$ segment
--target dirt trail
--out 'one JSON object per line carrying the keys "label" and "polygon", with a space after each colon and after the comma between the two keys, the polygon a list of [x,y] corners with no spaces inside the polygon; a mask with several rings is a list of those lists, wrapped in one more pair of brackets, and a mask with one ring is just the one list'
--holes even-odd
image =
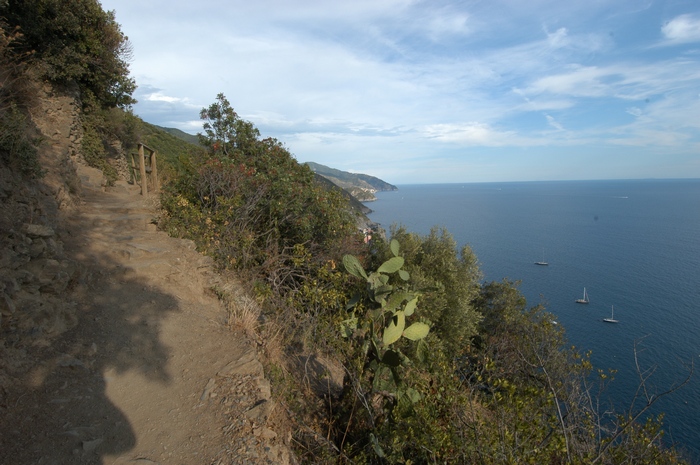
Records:
{"label": "dirt trail", "polygon": [[221,280],[212,270],[212,260],[197,253],[192,242],[170,238],[150,223],[154,213],[147,200],[139,195],[139,188],[122,182],[104,191],[99,171],[80,166],[78,172],[83,186],[83,203],[69,220],[61,236],[66,256],[82,265],[83,277],[70,291],[72,300],[77,302],[77,325],[49,343],[37,343],[28,350],[32,359],[39,361],[29,370],[15,392],[10,393],[7,414],[0,422],[0,463],[73,464],[82,463],[127,464],[237,464],[290,463],[285,439],[270,428],[274,404],[253,344],[227,326],[227,312],[209,289]]}

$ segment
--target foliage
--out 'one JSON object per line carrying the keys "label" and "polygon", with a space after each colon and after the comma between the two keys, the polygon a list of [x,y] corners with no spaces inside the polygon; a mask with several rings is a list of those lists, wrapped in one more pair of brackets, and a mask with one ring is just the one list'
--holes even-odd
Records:
{"label": "foliage", "polygon": [[21,109],[22,104],[28,99],[31,93],[26,78],[26,61],[31,58],[31,54],[17,54],[13,49],[13,45],[20,41],[23,36],[16,30],[10,30],[6,23],[0,17],[0,126],[2,130],[0,134],[0,159],[4,164],[28,177],[38,177],[43,174],[38,160],[37,146],[42,140],[32,136],[31,126],[27,117]]}
{"label": "foliage", "polygon": [[[366,283],[364,290],[357,294],[348,304],[349,316],[340,323],[339,332],[348,342],[346,357],[348,375],[344,403],[345,410],[341,411],[341,418],[347,416],[341,444],[345,444],[348,438],[353,445],[345,453],[362,456],[371,450],[370,456],[385,458],[405,448],[396,443],[395,429],[393,423],[412,416],[413,408],[423,397],[417,388],[421,374],[401,347],[401,342],[408,341],[420,342],[425,339],[430,330],[429,325],[417,318],[416,311],[420,295],[409,286],[410,275],[404,268],[405,259],[400,255],[399,241],[392,240],[389,247],[392,256],[378,266],[375,271],[367,273],[356,256],[348,255],[343,256],[343,265],[348,273]],[[410,380],[403,379],[410,374]]]}
{"label": "foliage", "polygon": [[38,159],[37,151],[36,147],[39,143],[39,139],[30,137],[28,134],[29,129],[27,119],[18,109],[14,103],[12,103],[4,108],[0,108],[0,127],[2,127],[0,134],[0,160],[8,166],[29,177],[39,177],[43,174]]}
{"label": "foliage", "polygon": [[216,98],[216,102],[201,110],[200,118],[205,121],[203,125],[206,135],[199,134],[200,142],[211,151],[213,155],[218,156],[231,157],[252,156],[257,153],[256,147],[260,134],[253,124],[240,118],[228,101],[223,93],[219,93]]}
{"label": "foliage", "polygon": [[125,108],[135,103],[132,95],[136,87],[134,80],[128,76],[128,62],[131,52],[131,46],[127,38],[121,31],[113,12],[105,12],[97,0],[73,0],[69,2],[62,0],[8,0],[4,5],[0,5],[0,16],[4,16],[11,27],[18,26],[23,34],[22,41],[13,45],[20,50],[33,51],[45,77],[57,83],[78,82],[84,97],[92,96],[104,106]]}
{"label": "foliage", "polygon": [[[481,275],[476,256],[468,246],[464,246],[458,254],[456,243],[450,233],[446,229],[432,228],[427,236],[410,233],[403,227],[393,227],[391,235],[400,242],[407,262],[406,270],[410,272],[415,287],[421,292],[425,318],[431,322],[434,331],[447,352],[456,356],[469,349],[471,338],[476,334],[481,315],[473,306],[472,302],[479,293]],[[379,255],[384,257],[388,254],[384,249]]]}
{"label": "foliage", "polygon": [[78,85],[83,106],[82,123],[83,127],[82,152],[89,165],[102,169],[110,184],[116,180],[117,172],[108,161],[111,148],[106,140],[120,140],[125,148],[136,143],[136,117],[129,111],[122,111],[135,102],[131,96],[135,88],[134,80],[128,77],[128,60],[131,52],[128,38],[122,34],[113,12],[104,12],[98,0],[77,0],[70,2],[58,0],[9,0],[0,4],[0,14],[8,23],[3,22],[0,43],[0,114],[4,127],[9,129],[2,137],[3,160],[14,159],[16,165],[26,173],[34,175],[39,174],[35,145],[38,141],[28,136],[34,128],[18,108],[29,105],[34,92],[22,92],[22,83],[32,82],[36,79],[49,80],[55,84]]}
{"label": "foliage", "polygon": [[420,295],[404,285],[390,283],[390,276],[395,273],[403,281],[408,281],[410,277],[409,273],[403,269],[404,258],[399,255],[399,241],[393,240],[390,245],[393,256],[380,265],[377,270],[367,274],[357,258],[351,255],[343,256],[343,264],[348,273],[367,282],[367,287],[364,306],[361,304],[362,296],[358,295],[349,302],[348,308],[352,310],[349,318],[341,323],[341,336],[354,340],[352,344],[359,348],[363,360],[363,371],[368,369],[372,372],[373,388],[372,392],[387,392],[394,397],[404,395],[417,400],[417,392],[400,390],[401,382],[398,371],[399,367],[409,362],[396,343],[402,338],[414,341],[422,340],[429,334],[430,326],[422,321],[415,321],[409,325],[407,319],[415,319],[415,313]]}
{"label": "foliage", "polygon": [[329,260],[338,259],[337,250],[355,234],[354,222],[340,193],[325,190],[316,184],[309,168],[297,163],[283,145],[274,139],[259,139],[258,132],[251,123],[240,120],[224,96],[219,93],[216,103],[201,112],[208,135],[200,137],[208,153],[200,159],[190,159],[183,163],[183,173],[170,187],[162,199],[167,215],[164,222],[172,233],[194,238],[202,250],[215,257],[220,265],[226,268],[246,270],[263,277],[267,285],[277,290],[297,290],[308,277],[296,272],[299,250],[308,251],[319,268]]}
{"label": "foliage", "polygon": [[[475,305],[484,316],[474,346],[476,350],[460,362],[460,376],[464,381],[475,404],[489,412],[480,418],[465,411],[458,416],[464,433],[471,439],[471,446],[465,450],[466,461],[484,463],[635,463],[664,464],[681,463],[675,453],[665,448],[658,437],[650,433],[660,431],[660,422],[651,419],[641,428],[635,422],[646,410],[649,404],[636,412],[636,418],[620,418],[598,408],[598,396],[590,382],[597,377],[603,388],[608,377],[602,372],[593,373],[588,355],[582,356],[573,348],[567,348],[563,330],[541,306],[526,309],[526,302],[513,283],[505,281],[484,284]],[[647,448],[637,454],[630,449],[643,442]]]}

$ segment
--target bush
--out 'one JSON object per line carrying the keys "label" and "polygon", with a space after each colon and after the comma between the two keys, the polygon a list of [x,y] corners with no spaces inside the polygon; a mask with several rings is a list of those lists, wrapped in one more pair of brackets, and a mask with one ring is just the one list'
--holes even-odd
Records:
{"label": "bush", "polygon": [[104,137],[100,133],[88,116],[88,118],[84,118],[83,127],[83,136],[81,144],[81,152],[85,160],[88,165],[101,170],[107,179],[108,185],[113,185],[118,178],[118,174],[115,168],[107,161],[107,151],[105,147]]}
{"label": "bush", "polygon": [[37,146],[40,142],[40,138],[33,138],[28,134],[31,130],[27,117],[23,113],[19,111],[14,103],[12,103],[5,108],[0,108],[0,127],[2,127],[2,131],[0,131],[0,158],[6,165],[28,177],[41,177],[43,173],[38,157]]}
{"label": "bush", "polygon": [[9,167],[29,177],[38,177],[43,174],[38,160],[37,147],[41,140],[32,136],[32,127],[26,115],[19,108],[31,95],[26,74],[26,61],[32,54],[18,54],[13,51],[13,47],[22,37],[18,30],[10,31],[6,23],[0,17],[0,129],[0,160]]}
{"label": "bush", "polygon": [[[433,228],[428,235],[424,236],[408,232],[404,227],[392,227],[391,236],[402,244],[403,255],[407,261],[406,270],[411,274],[414,285],[423,295],[424,316],[432,323],[433,330],[447,353],[452,353],[457,357],[469,348],[472,338],[476,333],[482,315],[473,307],[473,301],[479,294],[481,274],[476,257],[469,247],[465,245],[458,254],[456,242],[446,229]],[[378,255],[384,258],[388,255],[385,246]]]}
{"label": "bush", "polygon": [[127,37],[122,33],[113,12],[105,12],[97,0],[7,0],[0,8],[0,16],[4,16],[11,28],[18,26],[23,34],[22,40],[14,43],[12,47],[19,51],[33,51],[45,78],[57,83],[78,82],[84,97],[93,96],[104,106],[126,108],[136,102],[131,96],[136,87],[134,80],[128,76],[128,62],[131,52],[131,47]]}
{"label": "bush", "polygon": [[270,272],[279,264],[279,257],[288,257],[293,248],[301,244],[323,261],[344,238],[354,233],[354,221],[340,193],[326,191],[315,183],[313,174],[309,168],[296,162],[284,146],[274,139],[257,140],[258,131],[247,124],[241,123],[224,97],[220,95],[221,113],[232,115],[223,122],[214,122],[221,132],[226,132],[225,139],[213,132],[204,140],[210,152],[202,159],[189,161],[181,178],[166,191],[164,202],[168,216],[168,227],[175,232],[183,233],[189,228],[196,228],[199,244],[219,259],[219,263],[228,268],[247,268],[260,267]]}

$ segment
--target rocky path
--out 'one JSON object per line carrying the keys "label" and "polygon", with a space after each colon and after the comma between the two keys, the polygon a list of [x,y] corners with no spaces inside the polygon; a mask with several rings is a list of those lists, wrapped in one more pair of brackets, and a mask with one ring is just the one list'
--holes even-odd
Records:
{"label": "rocky path", "polygon": [[151,224],[154,213],[136,187],[123,183],[105,191],[101,186],[101,175],[94,169],[79,167],[84,203],[67,223],[61,236],[65,256],[84,270],[66,290],[75,304],[75,326],[51,340],[38,338],[32,346],[25,348],[25,369],[17,368],[22,380],[6,395],[7,405],[0,423],[0,463],[52,464],[246,464],[289,463],[288,439],[271,428],[275,408],[254,347],[245,337],[227,326],[227,314],[210,288],[222,284],[212,269],[211,260],[195,252],[193,242],[171,238]]}

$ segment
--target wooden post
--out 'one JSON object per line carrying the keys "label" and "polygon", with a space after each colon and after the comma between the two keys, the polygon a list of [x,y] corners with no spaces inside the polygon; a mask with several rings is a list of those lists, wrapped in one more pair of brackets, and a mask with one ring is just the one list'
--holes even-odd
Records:
{"label": "wooden post", "polygon": [[156,153],[155,151],[151,151],[150,157],[151,169],[153,192],[158,192],[159,190],[158,174],[157,170]]}
{"label": "wooden post", "polygon": [[131,183],[136,184],[136,174],[135,157],[133,151],[130,155],[131,167],[130,171],[131,177]]}
{"label": "wooden post", "polygon": [[139,143],[138,148],[141,179],[141,192],[143,196],[147,196],[147,183],[145,163],[144,147],[143,144]]}

